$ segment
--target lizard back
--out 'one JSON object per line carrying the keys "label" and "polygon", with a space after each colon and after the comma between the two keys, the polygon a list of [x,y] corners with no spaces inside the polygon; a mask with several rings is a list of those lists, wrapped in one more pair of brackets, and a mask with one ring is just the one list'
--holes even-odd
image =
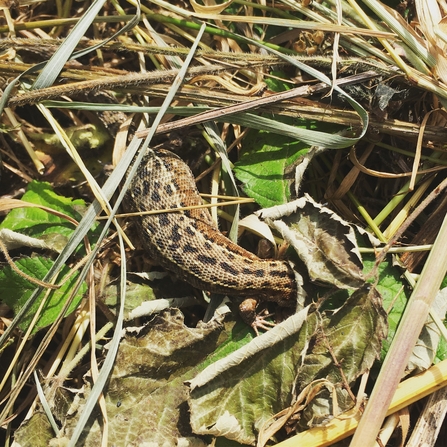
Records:
{"label": "lizard back", "polygon": [[[277,302],[283,305],[293,305],[296,294],[296,285],[293,271],[288,261],[264,260],[234,243],[221,233],[206,208],[138,216],[135,221],[144,247],[154,260],[179,277],[194,286],[208,291],[230,295],[249,296]],[[201,205],[202,201],[196,186],[191,170],[176,154],[164,149],[151,149],[144,158],[132,182],[125,200],[126,208],[132,212],[141,212]]]}

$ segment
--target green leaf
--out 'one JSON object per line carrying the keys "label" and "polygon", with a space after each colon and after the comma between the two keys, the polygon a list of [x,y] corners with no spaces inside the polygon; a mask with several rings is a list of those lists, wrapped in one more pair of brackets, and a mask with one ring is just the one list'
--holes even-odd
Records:
{"label": "green leaf", "polygon": [[191,423],[195,432],[203,434],[212,434],[216,436],[225,436],[230,439],[246,444],[251,444],[255,442],[257,433],[265,422],[276,413],[287,407],[291,402],[291,389],[296,373],[296,368],[301,362],[301,354],[306,342],[302,334],[309,335],[315,328],[315,314],[308,319],[298,336],[290,337],[274,346],[274,348],[264,350],[219,375],[209,383],[199,388],[192,390],[190,400]]}
{"label": "green leaf", "polygon": [[19,429],[14,434],[14,443],[23,447],[46,447],[54,434],[47,417],[43,412],[39,411],[34,414],[31,418],[22,423]]}
{"label": "green leaf", "polygon": [[[442,336],[439,344],[438,347],[436,354],[436,358],[434,362],[435,364],[439,362],[447,359],[447,342]],[[445,320],[444,323],[445,325]]]}
{"label": "green leaf", "polygon": [[[155,445],[187,445],[203,447],[209,444],[193,434],[190,429],[188,420],[189,416],[186,405],[188,389],[184,381],[192,378],[197,369],[196,365],[216,348],[222,328],[216,320],[198,328],[189,328],[185,326],[180,311],[173,309],[156,316],[142,331],[135,331],[134,335],[127,333],[122,339],[111,376],[105,391],[105,397],[109,422],[109,440],[113,440],[116,446],[141,445],[141,440],[149,440]],[[84,411],[86,397],[89,393],[89,383],[80,390],[69,410],[69,415],[63,428],[63,435],[70,436],[73,428]],[[101,444],[102,428],[102,419],[95,413],[91,418],[78,445],[89,446],[97,446]]]}
{"label": "green leaf", "polygon": [[[269,207],[288,202],[291,198],[291,186],[294,179],[293,166],[298,159],[307,153],[311,146],[310,144],[284,136],[264,131],[251,130],[244,140],[244,147],[241,153],[241,158],[235,165],[234,171],[236,176],[243,184],[243,190],[250,197],[254,198],[261,207]],[[310,130],[318,130],[320,126],[316,123],[308,122],[300,126],[295,127]],[[276,117],[277,120],[289,124],[296,124],[296,121],[286,118]],[[324,123],[324,130],[329,133],[331,127],[328,123]]]}
{"label": "green leaf", "polygon": [[[74,229],[73,224],[64,219],[37,208],[24,208],[12,209],[0,225],[0,229],[6,228],[12,230],[21,232],[30,236],[38,237],[44,234],[57,233],[62,234],[68,237],[73,233]],[[56,194],[47,182],[32,181],[28,186],[27,191],[21,199],[25,201],[45,206],[66,214],[79,221],[82,216],[76,209],[82,210],[86,208],[85,203],[81,198],[75,200]]]}
{"label": "green leaf", "polygon": [[[383,304],[384,308],[388,313],[388,324],[389,328],[387,337],[383,342],[381,358],[383,360],[389,348],[406,307],[411,291],[402,276],[402,271],[397,267],[392,265],[391,261],[383,261],[380,265],[378,271],[378,280],[377,288],[380,292],[383,298]],[[447,342],[441,337],[433,363],[447,359]],[[375,261],[373,257],[369,256],[364,257],[365,274],[373,268]],[[447,286],[447,276],[441,287],[441,290]],[[420,337],[417,347],[423,345],[423,341]],[[422,334],[429,329],[425,325]],[[427,347],[427,351],[431,351],[435,347]]]}
{"label": "green leaf", "polygon": [[[340,368],[334,364],[334,356],[338,361],[348,382],[351,382],[371,366],[380,353],[381,343],[386,331],[386,317],[381,306],[381,297],[373,287],[366,286],[352,294],[343,306],[335,312],[323,314],[316,312],[309,315],[298,333],[288,336],[265,349],[260,349],[255,353],[241,355],[240,361],[231,363],[229,368],[212,365],[206,371],[217,371],[209,377],[191,385],[190,409],[191,413],[191,425],[196,433],[227,437],[242,443],[254,443],[258,432],[266,421],[270,420],[274,414],[283,410],[290,405],[296,395],[314,380],[323,378],[328,380],[337,388],[341,390],[342,386]],[[353,404],[347,400],[344,404],[338,404],[342,411]],[[261,337],[254,342],[258,347],[261,343]]]}
{"label": "green leaf", "polygon": [[[383,343],[382,352],[382,360],[387,353],[408,300],[409,296],[408,288],[402,278],[402,272],[389,261],[384,261],[380,264],[378,273],[379,279],[378,283],[376,287],[383,297],[383,307],[388,313],[388,335],[386,339]],[[364,259],[365,272],[370,271],[373,267],[375,262],[374,258],[367,255]]]}
{"label": "green leaf", "polygon": [[[125,320],[131,311],[139,306],[144,302],[155,300],[155,295],[152,288],[147,284],[141,284],[130,282],[126,291],[125,310]],[[119,285],[112,283],[105,287],[104,292],[104,304],[116,311],[118,304]]]}
{"label": "green leaf", "polygon": [[311,281],[335,286],[343,289],[357,288],[363,285],[365,281],[362,271],[363,267],[353,227],[329,209],[317,203],[305,193],[304,196],[289,203],[262,210],[256,213],[262,221],[266,222],[271,228],[275,229],[296,252],[306,266]]}
{"label": "green leaf", "polygon": [[[36,284],[28,280],[14,271],[8,264],[0,272],[0,291],[1,301],[5,303],[17,313],[27,301],[36,288]],[[34,329],[33,333],[53,323],[58,316],[68,297],[78,277],[78,273],[75,273],[58,289],[50,291],[48,301],[45,305]],[[43,257],[37,257],[31,258],[25,257],[15,262],[15,265],[25,274],[34,278],[41,279],[45,276],[53,264],[53,260]],[[34,303],[30,309],[25,315],[19,324],[20,329],[24,331],[28,328],[31,321],[38,310],[38,308],[46,292],[44,291]],[[87,288],[84,282],[80,288],[66,313],[66,316],[76,309],[84,294]],[[69,270],[67,266],[62,269],[62,274],[67,274]]]}
{"label": "green leaf", "polygon": [[[60,252],[67,242],[75,230],[74,224],[65,219],[38,208],[27,207],[12,209],[0,225],[0,229],[7,229],[19,232],[28,236],[44,240],[47,245],[56,251]],[[45,182],[32,181],[22,199],[24,201],[44,206],[65,214],[78,221],[80,221],[86,208],[85,202],[81,199],[73,199],[62,196],[54,192],[49,183]]]}
{"label": "green leaf", "polygon": [[275,77],[267,77],[264,82],[266,83],[269,89],[275,92],[279,92],[289,90],[293,87],[293,83],[284,81],[286,80],[283,79],[287,79],[288,75],[282,71],[271,71],[271,75]]}

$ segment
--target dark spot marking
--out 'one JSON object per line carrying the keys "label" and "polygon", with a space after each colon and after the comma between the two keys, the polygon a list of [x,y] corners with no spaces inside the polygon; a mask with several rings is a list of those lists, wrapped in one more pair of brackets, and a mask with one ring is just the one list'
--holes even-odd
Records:
{"label": "dark spot marking", "polygon": [[151,223],[147,223],[146,226],[147,231],[152,234],[155,234],[156,232],[156,227],[154,227]]}
{"label": "dark spot marking", "polygon": [[158,217],[160,226],[162,226],[162,227],[170,225],[170,221],[168,215],[166,214],[159,214]]}
{"label": "dark spot marking", "polygon": [[196,234],[194,230],[192,230],[189,226],[185,228],[185,231],[188,235],[193,236]]}
{"label": "dark spot marking", "polygon": [[254,272],[255,276],[261,278],[265,276],[265,271],[263,269],[259,269]]}
{"label": "dark spot marking", "polygon": [[201,276],[201,269],[197,266],[191,265],[190,267],[190,271],[196,275],[197,276]]}
{"label": "dark spot marking", "polygon": [[209,242],[205,242],[204,245],[204,247],[208,250],[209,250],[213,247],[212,246]]}
{"label": "dark spot marking", "polygon": [[206,265],[215,265],[216,263],[216,259],[212,257],[201,254],[200,253],[197,257],[197,260]]}
{"label": "dark spot marking", "polygon": [[186,243],[183,248],[183,252],[186,253],[197,253],[198,251],[199,250],[195,247],[191,245]]}
{"label": "dark spot marking", "polygon": [[155,241],[155,243],[156,247],[160,250],[164,250],[165,249],[165,245],[163,240],[159,238],[158,237]]}
{"label": "dark spot marking", "polygon": [[168,184],[165,186],[165,190],[168,196],[172,196],[174,192],[170,184]]}
{"label": "dark spot marking", "polygon": [[252,265],[253,263],[253,261],[251,259],[245,258],[244,257],[243,261],[245,264],[249,264]]}
{"label": "dark spot marking", "polygon": [[154,190],[151,195],[151,200],[155,202],[159,202],[161,201],[161,197],[159,193],[157,192],[159,191]]}
{"label": "dark spot marking", "polygon": [[238,270],[237,270],[233,267],[227,263],[225,262],[221,262],[220,265],[224,271],[225,271],[232,274],[232,275],[236,276],[239,274]]}
{"label": "dark spot marking", "polygon": [[238,282],[234,280],[228,280],[226,279],[221,281],[221,283],[225,286],[230,287],[234,287],[238,286]]}
{"label": "dark spot marking", "polygon": [[147,195],[149,192],[149,182],[146,180],[145,179],[142,183],[143,191],[142,190],[142,195]]}
{"label": "dark spot marking", "polygon": [[207,233],[203,233],[205,239],[210,242],[213,243],[215,242],[215,238],[211,236],[206,234]]}
{"label": "dark spot marking", "polygon": [[185,264],[185,259],[183,255],[184,254],[177,253],[179,252],[174,252],[172,255],[173,262],[177,265],[175,266],[180,266]]}
{"label": "dark spot marking", "polygon": [[180,226],[176,224],[175,224],[172,229],[172,231],[171,238],[173,242],[179,242],[181,239],[181,235],[179,232]]}
{"label": "dark spot marking", "polygon": [[270,275],[276,277],[283,278],[288,276],[288,272],[286,271],[272,271],[271,270]]}

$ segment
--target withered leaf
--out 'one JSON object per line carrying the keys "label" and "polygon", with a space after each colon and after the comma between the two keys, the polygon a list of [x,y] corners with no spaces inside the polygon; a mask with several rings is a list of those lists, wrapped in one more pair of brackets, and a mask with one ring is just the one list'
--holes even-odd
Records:
{"label": "withered leaf", "polygon": [[[266,422],[276,414],[289,407],[304,388],[316,380],[324,378],[328,385],[305,409],[302,417],[303,425],[321,423],[333,416],[331,392],[324,391],[331,388],[337,395],[339,410],[344,412],[354,404],[341,385],[350,384],[361,374],[371,367],[374,361],[380,355],[381,343],[386,333],[386,314],[382,308],[380,294],[371,285],[366,285],[353,293],[338,310],[324,313],[317,311],[310,314],[297,332],[288,331],[288,336],[280,339],[272,346],[247,355],[240,355],[240,361],[227,369],[219,368],[219,374],[212,375],[210,380],[193,386],[190,395],[191,424],[195,433],[227,437],[245,444],[253,443]],[[267,333],[252,342],[263,346],[262,339]],[[275,331],[289,320],[275,327]],[[346,381],[342,379],[341,369]]]}
{"label": "withered leaf", "polygon": [[[382,300],[378,291],[372,285],[365,285],[350,296],[343,306],[333,313],[315,313],[318,320],[315,332],[310,334],[308,351],[305,355],[304,361],[297,374],[295,391],[297,395],[307,385],[316,379],[327,379],[337,388],[341,388],[343,383],[352,384],[356,378],[371,368],[372,364],[380,355],[382,340],[386,337],[387,329],[387,315],[382,306]],[[339,401],[340,411],[346,411],[352,403],[349,399],[345,401],[346,408]],[[320,419],[330,418],[331,414],[322,415],[320,410]],[[304,417],[301,426],[312,422]],[[315,411],[309,412],[309,417],[315,418]],[[320,407],[324,406],[321,401],[317,404]],[[333,406],[328,402],[328,409]]]}
{"label": "withered leaf", "polygon": [[[208,354],[214,351],[222,328],[221,324],[215,321],[197,328],[187,328],[183,322],[183,315],[176,309],[164,312],[153,319],[147,328],[143,329],[138,337],[127,335],[121,343],[114,368],[105,392],[106,405],[109,422],[109,438],[116,446],[139,445],[144,441],[150,440],[156,445],[187,445],[204,446],[208,444],[191,432],[186,402],[188,395],[188,389],[183,382],[191,378],[197,372],[196,367]],[[72,416],[64,418],[65,422],[60,435],[69,438],[83,409],[85,400],[90,388],[90,381],[86,377],[86,384],[75,398],[76,405],[72,404],[74,411]],[[92,416],[78,445],[91,446],[101,445],[102,427],[102,416],[97,412]]]}
{"label": "withered leaf", "polygon": [[364,284],[361,259],[358,248],[353,227],[332,211],[316,202],[307,195],[287,204],[259,211],[259,217],[278,231],[286,241],[290,243],[306,266],[311,280],[328,284],[341,288],[358,288]]}

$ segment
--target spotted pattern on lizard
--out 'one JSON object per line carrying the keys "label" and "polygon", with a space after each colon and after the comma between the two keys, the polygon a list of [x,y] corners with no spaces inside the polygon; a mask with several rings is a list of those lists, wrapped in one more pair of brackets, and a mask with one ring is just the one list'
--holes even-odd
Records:
{"label": "spotted pattern on lizard", "polygon": [[[207,209],[198,209],[150,215],[142,215],[136,218],[136,223],[144,248],[154,260],[181,279],[198,288],[212,292],[277,302],[283,306],[295,306],[297,289],[293,270],[287,261],[261,259],[231,241],[220,232]],[[196,186],[191,170],[177,155],[165,149],[151,149],[144,158],[131,184],[125,199],[126,208],[132,212],[139,212],[201,205],[202,201]]]}

